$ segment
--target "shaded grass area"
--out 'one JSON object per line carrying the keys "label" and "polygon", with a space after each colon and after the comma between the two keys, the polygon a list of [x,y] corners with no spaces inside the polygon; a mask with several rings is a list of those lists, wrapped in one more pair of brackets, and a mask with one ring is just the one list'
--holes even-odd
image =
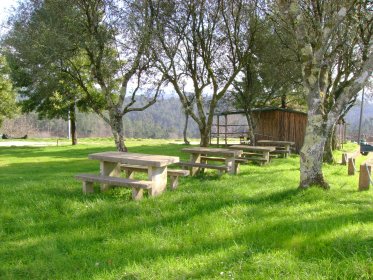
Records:
{"label": "shaded grass area", "polygon": [[[243,165],[240,175],[219,177],[213,172],[191,178],[181,178],[179,188],[175,191],[168,191],[159,197],[145,199],[139,202],[131,201],[129,190],[117,190],[85,196],[81,192],[81,184],[72,177],[79,172],[98,173],[98,162],[86,159],[88,154],[102,151],[115,150],[111,141],[95,139],[85,141],[77,147],[13,148],[0,148],[0,279],[373,279],[373,191],[357,192],[357,176],[347,176],[347,166],[327,165],[323,168],[332,190],[311,189],[306,191],[298,191],[299,173],[299,158],[294,155],[287,159],[275,159],[269,166]],[[184,161],[189,155],[179,152],[184,146],[166,141],[133,140],[128,143],[131,152],[181,156]],[[349,144],[346,149],[353,150],[357,147]],[[357,164],[364,158],[360,157]]]}

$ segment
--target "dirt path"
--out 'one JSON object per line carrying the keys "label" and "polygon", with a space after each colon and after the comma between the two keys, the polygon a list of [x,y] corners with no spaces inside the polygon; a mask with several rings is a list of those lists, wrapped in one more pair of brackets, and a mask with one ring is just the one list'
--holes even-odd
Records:
{"label": "dirt path", "polygon": [[49,142],[42,142],[26,141],[8,140],[3,140],[5,141],[0,141],[0,147],[5,147],[20,146],[33,146],[37,147],[50,146],[55,146],[56,144],[57,143]]}

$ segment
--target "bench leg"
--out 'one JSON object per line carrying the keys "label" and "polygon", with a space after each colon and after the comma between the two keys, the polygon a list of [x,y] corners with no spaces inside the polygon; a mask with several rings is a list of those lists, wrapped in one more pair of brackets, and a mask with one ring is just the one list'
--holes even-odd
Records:
{"label": "bench leg", "polygon": [[143,197],[143,189],[136,188],[132,188],[132,199],[135,200],[141,200]]}
{"label": "bench leg", "polygon": [[[110,176],[119,177],[120,175],[120,166],[118,163],[108,162],[103,161],[101,162],[100,163],[100,174],[104,176]],[[105,191],[109,189],[111,187],[107,184],[101,184],[100,189],[102,190],[100,191]]]}
{"label": "bench leg", "polygon": [[179,176],[170,176],[170,184],[171,190],[175,190],[177,188],[178,184],[178,180]]}
{"label": "bench leg", "polygon": [[240,163],[236,162],[235,162],[235,174],[239,174],[240,172]]}
{"label": "bench leg", "polygon": [[130,179],[134,179],[134,176],[135,172],[130,170],[126,170],[125,172],[126,176],[126,178]]}
{"label": "bench leg", "polygon": [[263,157],[266,161],[263,163],[265,164],[269,163],[270,158],[269,153],[270,152],[264,152],[263,155]]}
{"label": "bench leg", "polygon": [[82,188],[83,194],[93,193],[94,191],[93,186],[93,182],[89,182],[83,181],[83,184]]}
{"label": "bench leg", "polygon": [[[190,161],[191,162],[196,163],[200,163],[201,161],[201,155],[199,154],[191,154]],[[192,167],[191,166],[190,171],[191,176],[197,175],[196,174],[199,170],[199,168],[197,167]]]}

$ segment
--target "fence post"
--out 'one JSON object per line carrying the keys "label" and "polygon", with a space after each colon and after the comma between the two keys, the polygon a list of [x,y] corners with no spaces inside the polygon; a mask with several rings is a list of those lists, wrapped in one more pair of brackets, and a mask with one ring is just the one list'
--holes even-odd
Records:
{"label": "fence post", "polygon": [[368,190],[369,190],[370,180],[369,175],[371,172],[371,165],[369,165],[366,163],[360,165],[359,185],[359,191]]}
{"label": "fence post", "polygon": [[341,164],[344,165],[348,164],[347,163],[346,160],[348,157],[347,153],[342,153],[342,160]]}
{"label": "fence post", "polygon": [[349,158],[348,161],[348,175],[355,175],[355,158]]}

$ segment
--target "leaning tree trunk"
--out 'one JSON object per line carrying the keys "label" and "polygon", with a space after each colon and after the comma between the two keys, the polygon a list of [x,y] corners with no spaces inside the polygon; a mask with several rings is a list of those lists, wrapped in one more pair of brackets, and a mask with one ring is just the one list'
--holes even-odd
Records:
{"label": "leaning tree trunk", "polygon": [[74,106],[72,106],[72,110],[70,110],[70,121],[71,131],[72,141],[72,145],[77,145],[77,137],[76,120],[76,114]]}
{"label": "leaning tree trunk", "polygon": [[185,113],[185,121],[183,133],[184,142],[186,145],[190,145],[190,143],[187,138],[187,131],[189,119],[189,115],[186,111]]}
{"label": "leaning tree trunk", "polygon": [[321,114],[309,112],[308,117],[306,132],[303,146],[300,152],[300,188],[307,188],[314,185],[319,186],[325,189],[329,189],[329,186],[324,179],[322,168],[324,146],[325,146],[327,135],[327,126]]}
{"label": "leaning tree trunk", "polygon": [[122,116],[120,115],[110,115],[110,124],[114,138],[115,143],[117,150],[118,151],[123,152],[127,152],[128,150],[124,143],[124,132]]}
{"label": "leaning tree trunk", "polygon": [[327,132],[327,136],[324,149],[323,160],[325,162],[331,164],[335,163],[335,158],[334,160],[333,154],[335,138],[335,129],[336,125],[334,124],[331,129]]}
{"label": "leaning tree trunk", "polygon": [[254,124],[252,115],[250,111],[246,111],[245,114],[247,120],[248,128],[248,135],[251,141],[250,145],[255,146],[256,141],[255,136],[254,128]]}

